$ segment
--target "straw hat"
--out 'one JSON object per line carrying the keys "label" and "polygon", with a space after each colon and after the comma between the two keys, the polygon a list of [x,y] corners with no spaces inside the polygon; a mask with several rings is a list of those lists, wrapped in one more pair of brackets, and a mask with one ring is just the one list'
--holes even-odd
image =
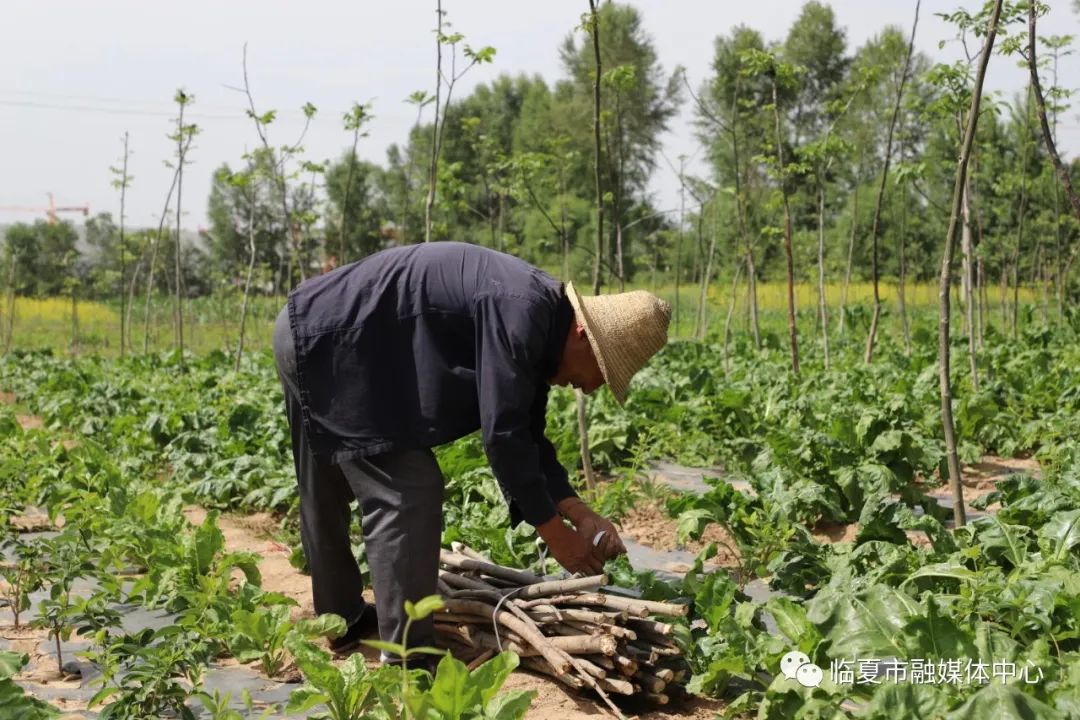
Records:
{"label": "straw hat", "polygon": [[582,297],[572,283],[566,283],[566,293],[579,323],[583,325],[603,375],[615,398],[620,404],[624,403],[627,387],[631,379],[666,343],[672,308],[667,302],[646,291],[640,290],[616,294]]}

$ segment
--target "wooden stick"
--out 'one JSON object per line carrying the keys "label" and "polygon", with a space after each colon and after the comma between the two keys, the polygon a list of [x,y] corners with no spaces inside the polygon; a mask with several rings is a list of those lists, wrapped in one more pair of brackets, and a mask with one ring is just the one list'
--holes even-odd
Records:
{"label": "wooden stick", "polygon": [[[590,636],[577,635],[573,636],[546,636],[546,640],[555,648],[570,655],[611,656],[617,652],[617,642],[611,636]],[[485,630],[473,629],[469,636],[480,646],[497,648],[500,641],[504,650],[512,650],[520,656],[532,656],[540,654],[517,634],[509,631],[497,640],[492,632]],[[597,662],[590,657],[590,661]]]}
{"label": "wooden stick", "polygon": [[479,601],[455,599],[448,599],[445,606],[452,612],[458,612],[468,614],[487,614],[500,624],[508,628],[522,637],[537,650],[559,675],[567,672],[570,666],[565,658],[570,657],[555,649],[547,639],[536,629],[535,624],[531,626],[506,610],[500,610],[496,612],[495,608]]}
{"label": "wooden stick", "polygon": [[523,657],[521,660],[521,666],[525,668],[557,679],[570,687],[577,689],[583,689],[585,685],[584,681],[574,675],[567,673],[561,675],[557,674],[551,666],[543,659],[536,657]]}
{"label": "wooden stick", "polygon": [[651,614],[682,617],[688,615],[689,607],[685,605],[667,603],[636,599],[632,599],[609,595],[601,595],[604,606],[619,609],[625,609],[629,614],[641,617],[645,617]]}
{"label": "wooden stick", "polygon": [[674,630],[674,626],[670,624],[643,618],[630,618],[628,621],[630,625],[636,629],[648,631],[658,635],[666,637],[672,635]]}
{"label": "wooden stick", "polygon": [[497,651],[493,648],[489,648],[472,660],[467,666],[467,667],[470,672],[482,665],[494,656]]}
{"label": "wooden stick", "polygon": [[606,671],[602,668],[596,665],[585,658],[581,657],[577,657],[574,664],[578,669],[586,672],[594,678],[601,680],[605,679],[607,675]]}
{"label": "wooden stick", "polygon": [[[625,720],[625,717],[590,673],[590,668],[579,658],[565,653],[556,649],[552,648],[554,653],[561,656],[564,662],[569,664],[578,671],[579,677],[591,688],[596,692],[617,717]],[[509,610],[519,618],[523,627],[527,627],[529,631],[539,634],[539,630],[523,609],[511,604]],[[553,665],[557,673],[560,665]]]}
{"label": "wooden stick", "polygon": [[607,613],[570,608],[568,609],[559,609],[558,612],[563,619],[600,625],[613,624],[618,617],[618,613]]}
{"label": "wooden stick", "polygon": [[643,652],[649,653],[654,652],[661,656],[678,656],[682,655],[682,651],[677,647],[665,642],[663,644],[655,643],[651,643],[647,640],[642,639],[633,641],[629,644]]}
{"label": "wooden stick", "polygon": [[605,633],[609,634],[617,638],[633,641],[638,639],[637,634],[633,631],[620,626],[607,624],[594,625],[569,619],[563,622],[570,627],[575,628],[583,632],[592,634]]}
{"label": "wooden stick", "polygon": [[674,643],[671,637],[655,633],[649,630],[643,629],[639,629],[638,634],[645,642],[658,647],[675,647]]}
{"label": "wooden stick", "polygon": [[616,678],[606,678],[599,683],[601,687],[608,691],[613,692],[617,694],[629,696],[634,694],[634,685],[629,681]]}
{"label": "wooden stick", "polygon": [[504,567],[443,550],[440,554],[440,562],[447,566],[465,570],[471,570],[522,585],[530,585],[542,582],[542,578],[532,573]]}
{"label": "wooden stick", "polygon": [[435,622],[466,624],[490,624],[491,619],[469,614],[453,613],[442,611],[436,611],[432,616]]}
{"label": "wooden stick", "polygon": [[660,705],[667,705],[669,701],[669,696],[662,693],[646,693],[645,698],[652,703]]}
{"label": "wooden stick", "polygon": [[496,591],[494,586],[481,580],[444,570],[439,570],[439,579],[452,586],[458,589],[465,589],[489,591]]}
{"label": "wooden stick", "polygon": [[460,554],[485,563],[494,564],[489,558],[465,544],[457,541],[451,542],[451,545],[453,552]]}
{"label": "wooden stick", "polygon": [[656,664],[660,657],[655,648],[651,648],[647,651],[642,649],[636,645],[632,644],[626,644],[625,649],[625,654],[638,662],[638,663],[651,666]]}
{"label": "wooden stick", "polygon": [[515,594],[516,598],[526,600],[554,595],[558,595],[573,592],[585,592],[597,589],[608,583],[608,578],[605,574],[596,576],[540,582],[528,585]]}
{"label": "wooden stick", "polygon": [[635,679],[639,682],[644,690],[648,693],[662,693],[666,688],[666,683],[653,675],[642,671],[635,675]]}
{"label": "wooden stick", "polygon": [[638,663],[631,659],[621,655],[615,655],[613,659],[620,673],[625,676],[633,676],[638,672],[639,668]]}
{"label": "wooden stick", "polygon": [[668,683],[674,682],[675,672],[669,668],[661,668],[654,671],[653,674],[658,678]]}
{"label": "wooden stick", "polygon": [[616,670],[616,666],[613,660],[606,654],[604,655],[592,655],[588,658],[590,661],[606,670],[614,672]]}
{"label": "wooden stick", "polygon": [[555,595],[545,598],[527,601],[523,601],[519,604],[523,607],[529,608],[544,604],[559,605],[563,604],[593,606],[603,606],[605,596],[600,593],[584,593],[573,595],[574,594]]}
{"label": "wooden stick", "polygon": [[580,659],[570,656],[566,656],[573,666],[577,669],[582,680],[597,693],[617,718],[626,719],[619,708],[615,705],[596,679],[591,676],[587,670],[582,667]]}

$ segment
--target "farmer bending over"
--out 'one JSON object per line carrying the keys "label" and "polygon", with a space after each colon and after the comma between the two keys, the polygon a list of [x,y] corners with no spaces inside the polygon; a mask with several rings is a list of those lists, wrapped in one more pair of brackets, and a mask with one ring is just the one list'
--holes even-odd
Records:
{"label": "farmer bending over", "polygon": [[[555,559],[570,572],[598,573],[605,560],[625,551],[614,526],[577,497],[544,431],[549,385],[571,385],[589,394],[606,382],[621,404],[631,377],[666,343],[670,311],[668,304],[645,291],[582,298],[577,291],[517,258],[471,244],[440,242],[389,249],[305,282],[291,293],[274,329],[273,347],[284,391],[300,497],[301,539],[311,574],[315,612],[340,614],[350,624],[347,633],[330,644],[337,653],[350,649],[377,630],[382,641],[401,642],[406,618],[402,605],[435,593],[441,536],[444,479],[431,449],[480,429],[487,457],[509,505],[512,521],[534,524]],[[365,604],[359,568],[350,547],[350,502],[358,499],[377,608]],[[430,619],[411,626],[409,645],[431,645],[434,629]]]}

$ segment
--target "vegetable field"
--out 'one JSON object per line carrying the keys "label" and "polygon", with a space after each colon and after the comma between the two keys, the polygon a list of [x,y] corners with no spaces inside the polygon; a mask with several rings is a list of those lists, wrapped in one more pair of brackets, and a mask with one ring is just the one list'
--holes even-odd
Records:
{"label": "vegetable field", "polygon": [[[737,342],[726,365],[718,342],[673,341],[636,380],[625,408],[601,393],[589,404],[592,460],[604,478],[592,499],[599,509],[623,520],[632,547],[630,557],[608,565],[612,583],[640,590],[644,599],[690,604],[688,616],[664,618],[689,665],[687,694],[662,707],[628,706],[623,712],[651,717],[981,718],[1080,718],[1080,457],[1073,430],[1080,419],[1075,372],[1080,357],[1075,328],[1033,325],[1014,340],[997,336],[980,357],[985,377],[977,393],[957,370],[955,408],[969,522],[957,528],[941,485],[943,463],[934,353],[884,338],[877,363],[865,365],[856,336],[837,344],[828,371],[809,358],[800,377],[790,374],[782,341],[770,334],[762,351]],[[371,654],[332,661],[321,639],[336,621],[313,618],[296,529],[296,498],[280,392],[269,354],[252,353],[237,370],[223,352],[184,357],[168,354],[109,359],[15,351],[0,363],[2,449],[0,507],[4,507],[0,706],[8,717],[250,717],[329,712],[331,717],[401,716],[423,706],[429,717],[519,717],[569,716],[595,704],[586,694],[520,671],[516,655],[498,655],[480,672],[446,659],[435,679],[374,667]],[[475,436],[438,450],[447,485],[444,543],[463,542],[501,565],[553,572],[528,525],[513,529]],[[567,466],[579,465],[572,395],[559,391],[549,411],[549,432]],[[661,460],[703,470],[691,486],[675,489],[653,470]],[[814,688],[785,673],[793,650],[822,671]],[[668,535],[664,544],[634,530],[649,507]],[[697,551],[688,568],[649,563],[672,548]]]}
{"label": "vegetable field", "polygon": [[[169,32],[149,3],[7,3],[0,65],[16,67],[18,83],[0,91],[0,720],[576,720],[600,715],[647,720],[1080,720],[1080,165],[1071,85],[1079,70],[1080,1],[182,3],[169,16]],[[271,327],[290,291],[385,250],[446,240],[510,254],[610,309],[611,333],[571,323],[554,373],[536,379],[620,388],[621,362],[670,342],[638,372],[627,396],[551,388],[544,431],[585,505],[570,497],[545,444],[539,464],[573,529],[556,518],[515,527],[477,433],[433,449],[446,482],[437,594],[405,604],[409,628],[434,628],[438,648],[370,641],[351,656],[332,653],[366,628],[315,610]],[[489,378],[475,352],[519,333],[458,331],[479,306],[462,302],[432,336],[454,328],[455,349],[420,350],[397,332],[404,306],[363,296],[388,319],[372,385],[408,363],[410,353],[438,356],[404,393],[417,417],[452,404],[431,376]],[[535,443],[525,434],[522,370],[535,351],[505,352],[507,382],[483,380],[489,432],[523,446],[536,481]],[[530,313],[522,346],[556,348],[548,324]],[[348,538],[367,585],[371,573],[357,511]],[[310,329],[355,299],[307,285],[327,303]],[[450,288],[470,273],[443,260],[432,273]],[[613,293],[647,290],[640,317]],[[330,417],[360,393],[324,393]],[[566,577],[552,555],[592,577]],[[527,434],[540,432],[539,398]]]}

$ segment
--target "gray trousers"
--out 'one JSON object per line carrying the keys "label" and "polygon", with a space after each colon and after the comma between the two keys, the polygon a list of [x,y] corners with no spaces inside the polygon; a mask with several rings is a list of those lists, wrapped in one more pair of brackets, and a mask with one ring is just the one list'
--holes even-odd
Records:
{"label": "gray trousers", "polygon": [[[362,513],[362,528],[378,613],[380,639],[389,642],[402,642],[406,619],[404,601],[414,602],[435,593],[441,537],[444,479],[431,449],[395,451],[335,464],[312,453],[304,427],[297,383],[295,350],[287,309],[279,313],[273,335],[273,349],[284,392],[299,492],[301,539],[311,576],[315,614],[335,613],[351,624],[358,620],[365,605],[360,570],[350,544],[351,500],[357,499]],[[430,618],[411,625],[408,646],[433,645],[433,625]]]}

